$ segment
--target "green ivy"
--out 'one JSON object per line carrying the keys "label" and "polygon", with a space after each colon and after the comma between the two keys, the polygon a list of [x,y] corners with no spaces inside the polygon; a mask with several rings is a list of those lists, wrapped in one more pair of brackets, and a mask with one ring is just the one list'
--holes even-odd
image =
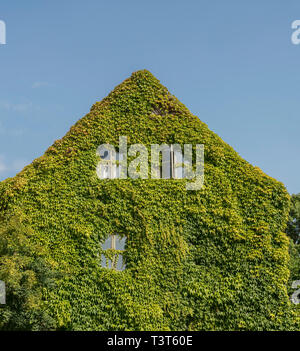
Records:
{"label": "green ivy", "polygon": [[[46,152],[15,177],[0,183],[0,214],[4,215],[21,210],[36,234],[31,240],[33,245],[37,243],[43,247],[49,260],[55,262],[64,275],[55,290],[44,289],[44,304],[48,314],[56,321],[57,328],[69,330],[293,330],[299,328],[299,317],[290,302],[287,290],[289,275],[289,241],[284,232],[288,217],[290,198],[284,186],[244,160],[181,103],[150,73],[144,70],[133,73],[131,77],[118,86],[103,101],[95,103],[90,112],[73,126],[63,139],[56,141]],[[100,144],[107,143],[117,146],[121,135],[128,137],[128,144],[142,143],[150,148],[150,144],[205,144],[205,185],[200,191],[185,191],[186,180],[137,180],[127,179],[101,180],[96,177],[96,166],[99,161],[95,151]],[[127,247],[123,255],[127,269],[121,272],[101,267],[101,245],[111,233],[127,237]]]}

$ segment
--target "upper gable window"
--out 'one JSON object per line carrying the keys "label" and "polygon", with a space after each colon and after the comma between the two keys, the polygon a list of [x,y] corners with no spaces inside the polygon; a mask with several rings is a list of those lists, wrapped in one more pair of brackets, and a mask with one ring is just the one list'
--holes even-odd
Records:
{"label": "upper gable window", "polygon": [[[177,144],[169,146],[163,143],[155,152],[155,161],[153,161],[155,165],[153,168],[151,163],[151,172],[154,179],[183,179],[185,176],[185,166],[191,163],[190,161],[183,156],[181,147]],[[123,166],[124,154],[117,152],[113,146],[109,144],[102,144],[97,150],[97,154],[100,158],[100,161],[97,166],[96,170],[98,178],[103,179],[119,179],[124,169],[127,174],[127,162]],[[152,152],[150,157],[153,157]]]}
{"label": "upper gable window", "polygon": [[118,163],[123,160],[123,155],[118,152],[116,152],[114,148],[111,147],[110,148],[108,144],[107,147],[102,147],[97,150],[97,153],[101,160],[100,161],[97,167],[97,174],[100,179],[114,179],[119,178],[120,173],[121,171],[121,167]]}
{"label": "upper gable window", "polygon": [[184,174],[183,167],[183,156],[181,150],[182,149],[175,148],[172,144],[170,147],[166,146],[161,151],[162,158],[161,156],[161,162],[160,166],[157,170],[157,176],[158,178],[167,179],[173,178],[174,179],[182,179]]}
{"label": "upper gable window", "polygon": [[123,257],[123,254],[125,249],[126,241],[126,237],[121,237],[118,235],[110,235],[103,244],[102,247],[102,254],[101,258],[102,260],[102,267],[109,268],[115,270],[121,271],[125,269],[125,265]]}
{"label": "upper gable window", "polygon": [[181,151],[175,150],[173,149],[173,145],[171,145],[170,156],[171,160],[170,164],[171,163],[170,167],[171,169],[171,177],[177,179],[182,179],[183,177],[183,166],[182,168],[183,160],[183,156]]}

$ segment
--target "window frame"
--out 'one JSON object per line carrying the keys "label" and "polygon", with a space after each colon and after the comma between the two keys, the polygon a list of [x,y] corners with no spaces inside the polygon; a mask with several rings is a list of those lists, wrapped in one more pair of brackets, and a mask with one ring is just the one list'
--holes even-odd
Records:
{"label": "window frame", "polygon": [[[121,237],[120,235],[116,234],[111,234],[104,242],[102,245],[101,264],[103,268],[111,269],[117,271],[124,271],[126,267],[126,265],[124,262],[124,257],[123,255],[125,251],[125,247],[127,238],[125,237]],[[112,258],[106,256],[104,252],[108,250],[112,250],[116,251]],[[125,239],[121,249],[117,249],[117,241],[118,239],[121,243],[123,239]],[[121,269],[118,269],[118,263],[120,259],[120,255],[121,257]],[[109,244],[109,247],[104,249],[103,247],[108,240]],[[105,266],[103,263],[104,259],[105,261]]]}
{"label": "window frame", "polygon": [[[108,152],[108,156],[105,160],[104,156],[101,156],[100,151],[98,154],[100,158],[100,161],[97,167],[97,170],[98,178],[102,180],[105,179],[119,179],[121,172],[121,167],[120,163],[123,159],[123,154],[116,150],[113,150],[109,148],[107,148],[104,152]],[[104,172],[105,174],[106,172],[105,168],[107,167],[107,176],[104,176]]]}
{"label": "window frame", "polygon": [[[174,149],[173,144],[171,144],[170,149],[170,177],[173,179],[183,179],[184,177],[184,166],[183,168],[184,161],[184,157],[182,153],[182,150],[179,152],[175,150]],[[180,153],[180,161],[177,160],[176,154]],[[179,166],[177,165],[180,164]]]}

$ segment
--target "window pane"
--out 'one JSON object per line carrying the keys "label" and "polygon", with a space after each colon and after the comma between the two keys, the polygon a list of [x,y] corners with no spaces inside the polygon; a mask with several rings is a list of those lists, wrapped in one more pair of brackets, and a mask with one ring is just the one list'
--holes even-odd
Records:
{"label": "window pane", "polygon": [[170,149],[168,149],[162,151],[162,179],[170,179],[171,173],[171,153]]}
{"label": "window pane", "polygon": [[104,164],[101,164],[101,179],[104,179],[109,178],[109,166]]}
{"label": "window pane", "polygon": [[101,159],[104,160],[109,160],[110,158],[110,151],[108,150],[104,150],[100,155]]}
{"label": "window pane", "polygon": [[101,257],[101,265],[102,267],[106,267],[106,259],[105,255],[102,254]]}
{"label": "window pane", "polygon": [[[101,265],[106,268],[120,270],[118,271],[123,271],[125,268],[125,263],[123,259],[123,255],[118,253],[116,255],[113,260],[108,259],[105,255],[106,254],[102,253],[101,258]],[[115,249],[120,251],[124,251],[125,249],[126,241],[126,237],[121,237],[118,235],[111,235],[105,241],[102,245],[102,250],[106,250],[114,248]]]}
{"label": "window pane", "polygon": [[119,154],[119,152],[116,152],[116,156],[115,160],[112,156],[111,158],[112,164],[111,162],[112,171],[111,178],[114,179],[119,178],[120,172],[120,166],[116,164],[123,159],[122,155]]}
{"label": "window pane", "polygon": [[106,257],[103,253],[101,256],[101,265],[102,267],[111,269],[112,267],[112,263],[110,259],[106,258]]}
{"label": "window pane", "polygon": [[125,250],[126,237],[122,237],[121,239],[121,237],[117,235],[116,238],[116,250]]}
{"label": "window pane", "polygon": [[111,179],[114,179],[118,177],[117,174],[117,166],[116,164],[112,164],[111,166],[112,168]]}
{"label": "window pane", "polygon": [[175,179],[182,179],[183,177],[183,166],[182,168],[183,158],[182,153],[177,151],[174,151],[174,171]]}
{"label": "window pane", "polygon": [[124,268],[126,268],[124,263],[123,260],[123,256],[124,255],[120,254],[118,260],[116,269],[119,271],[122,271],[126,269]]}
{"label": "window pane", "polygon": [[[116,178],[120,178],[122,166],[119,164],[117,168],[116,174]],[[118,152],[116,152],[116,155],[117,161],[121,162],[122,160],[123,162],[123,154]]]}
{"label": "window pane", "polygon": [[110,236],[110,237],[106,239],[104,243],[102,245],[102,249],[105,250],[110,249],[111,247],[112,240],[112,236]]}

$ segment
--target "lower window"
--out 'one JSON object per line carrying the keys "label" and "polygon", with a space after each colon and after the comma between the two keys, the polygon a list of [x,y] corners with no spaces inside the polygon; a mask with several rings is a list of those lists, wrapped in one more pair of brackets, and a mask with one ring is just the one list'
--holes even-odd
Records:
{"label": "lower window", "polygon": [[123,271],[125,268],[125,264],[123,256],[123,254],[125,250],[126,239],[125,237],[121,237],[118,235],[110,235],[103,244],[102,246],[102,250],[101,261],[102,267],[119,271]]}

